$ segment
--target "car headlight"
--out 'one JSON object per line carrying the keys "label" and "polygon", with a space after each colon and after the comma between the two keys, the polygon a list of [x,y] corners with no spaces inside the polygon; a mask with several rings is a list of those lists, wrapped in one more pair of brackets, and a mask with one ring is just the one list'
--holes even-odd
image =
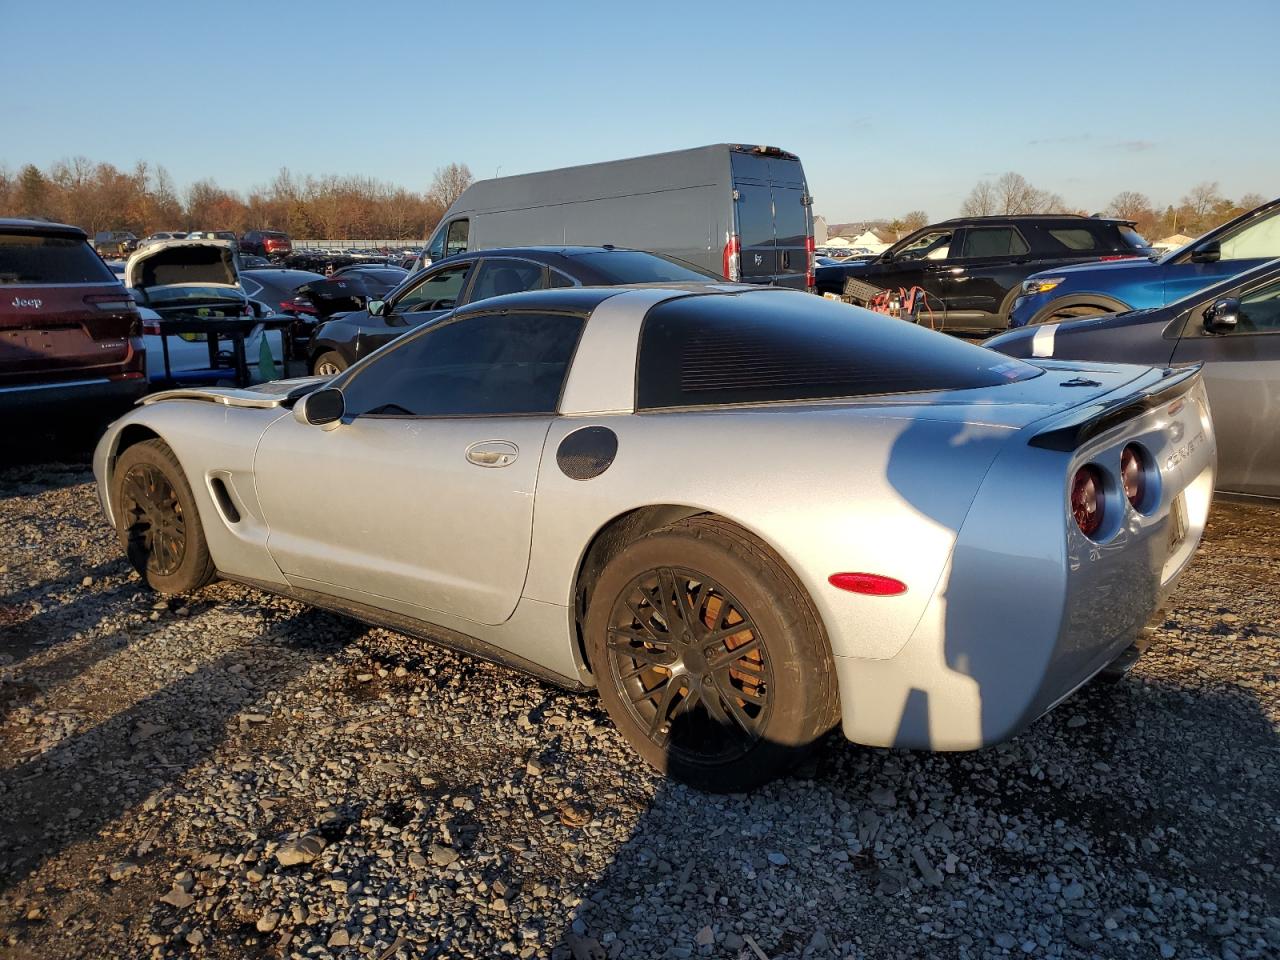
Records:
{"label": "car headlight", "polygon": [[1045,293],[1051,291],[1064,282],[1065,278],[1061,277],[1049,277],[1047,278],[1032,278],[1024,281],[1021,286],[1021,296],[1027,296]]}

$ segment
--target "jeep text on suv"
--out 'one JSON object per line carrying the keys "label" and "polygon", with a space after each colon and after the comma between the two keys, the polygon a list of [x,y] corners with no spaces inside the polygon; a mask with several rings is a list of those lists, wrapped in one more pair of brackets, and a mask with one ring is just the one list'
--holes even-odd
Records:
{"label": "jeep text on suv", "polygon": [[1152,251],[1130,222],[1073,215],[1027,215],[959,218],[928,226],[901,240],[877,257],[866,261],[819,267],[816,271],[817,293],[837,295],[864,306],[880,291],[907,294],[920,287],[934,326],[946,330],[1003,330],[1023,281],[1031,274],[1057,264],[1148,256]]}
{"label": "jeep text on suv", "polygon": [[84,231],[74,226],[26,220],[0,219],[0,411],[84,404],[108,413],[113,406],[125,407],[147,390],[139,312],[122,284],[91,247]]}

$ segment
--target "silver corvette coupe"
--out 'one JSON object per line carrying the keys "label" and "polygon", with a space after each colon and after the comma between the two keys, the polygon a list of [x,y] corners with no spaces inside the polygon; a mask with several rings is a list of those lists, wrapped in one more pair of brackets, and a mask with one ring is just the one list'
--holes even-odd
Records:
{"label": "silver corvette coupe", "polygon": [[657,768],[706,789],[742,789],[774,777],[834,724],[858,744],[949,750],[976,749],[1012,736],[1105,668],[1124,660],[1194,554],[1209,510],[1215,467],[1215,441],[1199,370],[1014,359],[905,323],[800,292],[713,284],[687,288],[579,288],[531,292],[482,301],[403,337],[332,379],[281,381],[249,389],[178,390],[155,395],[110,427],[94,454],[101,501],[134,565],[159,592],[188,592],[222,576],[492,659],[573,689],[596,688],[620,731]]}

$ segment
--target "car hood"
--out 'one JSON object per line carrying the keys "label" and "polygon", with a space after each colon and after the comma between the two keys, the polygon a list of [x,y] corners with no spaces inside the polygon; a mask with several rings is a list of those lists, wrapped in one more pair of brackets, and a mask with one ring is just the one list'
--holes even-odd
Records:
{"label": "car hood", "polygon": [[217,240],[172,240],[153,243],[131,255],[125,267],[125,285],[143,292],[166,286],[191,285],[238,288],[239,279],[234,252],[228,242]]}
{"label": "car hood", "polygon": [[145,396],[139,403],[145,405],[175,400],[193,400],[217,403],[234,407],[267,408],[288,406],[301,397],[328,382],[329,378],[321,377],[308,377],[271,381],[245,388],[225,388],[217,387],[195,388],[184,388],[162,391]]}
{"label": "car hood", "polygon": [[1032,275],[1034,277],[1057,276],[1065,276],[1069,277],[1079,274],[1093,274],[1101,272],[1113,273],[1119,271],[1142,269],[1150,269],[1157,265],[1157,261],[1148,257],[1137,256],[1120,260],[1108,261],[1093,261],[1047,269]]}

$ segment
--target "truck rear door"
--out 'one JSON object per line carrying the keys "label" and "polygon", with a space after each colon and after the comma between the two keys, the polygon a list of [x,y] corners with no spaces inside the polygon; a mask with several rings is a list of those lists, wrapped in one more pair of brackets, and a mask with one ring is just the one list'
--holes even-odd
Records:
{"label": "truck rear door", "polygon": [[796,158],[734,150],[731,159],[735,197],[736,228],[740,250],[740,279],[745,282],[768,283],[806,288],[808,273],[808,240],[811,235],[810,216],[802,167]]}

